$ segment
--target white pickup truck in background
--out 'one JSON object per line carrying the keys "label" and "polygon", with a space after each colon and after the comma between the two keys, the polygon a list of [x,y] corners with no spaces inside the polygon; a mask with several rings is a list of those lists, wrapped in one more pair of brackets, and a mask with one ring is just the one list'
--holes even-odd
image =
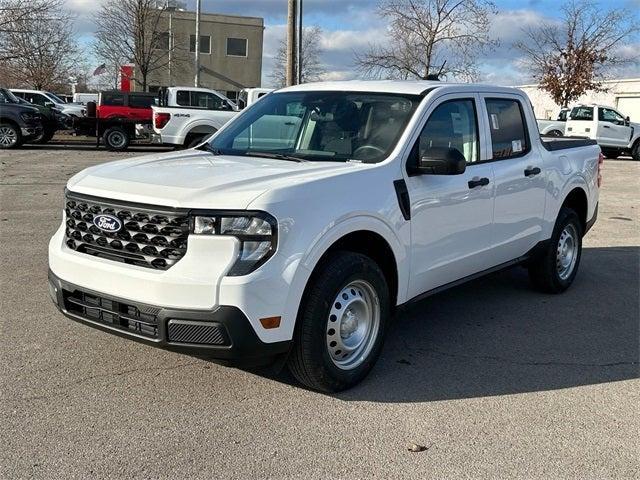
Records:
{"label": "white pickup truck in background", "polygon": [[606,158],[615,158],[624,154],[630,154],[636,160],[640,160],[640,124],[631,122],[629,117],[625,117],[614,108],[595,104],[575,105],[571,110],[566,126],[566,136],[581,136],[596,140]]}
{"label": "white pickup truck in background", "polygon": [[217,131],[238,113],[238,108],[232,101],[216,91],[204,88],[188,87],[169,87],[160,89],[157,107],[152,105],[153,113],[153,128],[156,135],[154,142],[188,148],[200,144],[204,139]]}
{"label": "white pickup truck in background", "polygon": [[571,110],[568,108],[562,108],[559,113],[555,120],[548,120],[538,119],[537,121],[539,130],[541,135],[554,136],[564,136],[568,112]]}
{"label": "white pickup truck in background", "polygon": [[602,154],[594,140],[540,137],[529,98],[520,90],[495,86],[413,81],[350,81],[299,85],[268,94],[199,148],[127,159],[88,168],[68,180],[62,224],[49,243],[49,291],[57,307],[73,320],[152,345],[241,363],[280,360],[302,384],[325,392],[349,388],[364,378],[377,361],[394,309],[484,274],[518,264],[528,269],[533,286],[555,294],[569,289],[579,269],[583,237],[597,219]]}

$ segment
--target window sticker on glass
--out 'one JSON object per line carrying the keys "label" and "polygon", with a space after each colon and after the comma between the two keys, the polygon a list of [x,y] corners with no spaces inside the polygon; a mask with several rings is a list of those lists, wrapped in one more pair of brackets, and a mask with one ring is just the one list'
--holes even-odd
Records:
{"label": "window sticker on glass", "polygon": [[512,143],[512,151],[513,153],[517,153],[522,152],[522,141],[520,140],[513,140]]}
{"label": "window sticker on glass", "polygon": [[492,128],[495,130],[499,130],[499,123],[497,114],[491,114]]}

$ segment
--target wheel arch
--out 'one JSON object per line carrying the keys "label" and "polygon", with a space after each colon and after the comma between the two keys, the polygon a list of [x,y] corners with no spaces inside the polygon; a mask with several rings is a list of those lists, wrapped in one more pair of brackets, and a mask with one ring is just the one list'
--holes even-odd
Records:
{"label": "wheel arch", "polygon": [[572,209],[577,213],[581,223],[583,234],[585,231],[588,218],[588,196],[584,189],[580,187],[574,187],[565,197],[561,207],[567,207]]}

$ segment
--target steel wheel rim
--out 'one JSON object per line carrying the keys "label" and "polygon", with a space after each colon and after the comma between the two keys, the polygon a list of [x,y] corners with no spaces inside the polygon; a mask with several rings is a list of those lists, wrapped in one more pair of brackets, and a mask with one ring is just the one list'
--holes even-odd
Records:
{"label": "steel wheel rim", "polygon": [[118,132],[115,132],[110,134],[110,138],[109,139],[112,146],[117,147],[121,147],[124,143],[124,135]]}
{"label": "steel wheel rim", "polygon": [[17,134],[12,128],[8,127],[0,127],[0,145],[6,146],[10,146],[14,145],[17,141]]}
{"label": "steel wheel rim", "polygon": [[350,283],[341,290],[333,301],[327,321],[326,330],[326,344],[330,358],[337,367],[344,370],[350,370],[356,368],[366,361],[375,344],[380,326],[380,303],[378,295],[371,284],[363,280],[357,280]]}
{"label": "steel wheel rim", "polygon": [[561,280],[566,280],[569,278],[573,271],[577,262],[579,241],[578,240],[578,234],[574,225],[568,224],[563,230],[558,241],[556,256],[556,260],[557,272]]}

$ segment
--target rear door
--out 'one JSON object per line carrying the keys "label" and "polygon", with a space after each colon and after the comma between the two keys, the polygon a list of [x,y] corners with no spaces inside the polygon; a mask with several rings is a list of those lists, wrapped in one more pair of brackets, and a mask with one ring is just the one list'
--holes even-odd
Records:
{"label": "rear door", "polygon": [[598,107],[598,125],[597,136],[599,144],[608,146],[625,147],[629,144],[632,130],[626,123],[625,119],[619,113],[613,109],[604,107]]}
{"label": "rear door", "polygon": [[545,203],[545,176],[543,160],[537,143],[533,147],[531,137],[537,133],[534,117],[526,113],[531,110],[525,110],[526,99],[515,95],[506,95],[491,94],[482,96],[482,110],[487,120],[488,135],[491,147],[491,156],[495,180],[495,203],[493,217],[493,234],[492,245],[494,266],[516,259],[525,254],[541,240],[541,236]]}
{"label": "rear door", "polygon": [[481,152],[480,134],[484,131],[483,119],[477,115],[479,97],[472,93],[446,95],[435,100],[428,111],[421,131],[413,146],[408,162],[416,161],[419,156],[427,156],[430,148],[457,148],[465,157],[468,166],[462,175],[407,175],[406,182],[411,204],[411,269],[409,291],[410,298],[491,267],[491,251],[494,192],[494,183],[492,163],[482,161],[487,152]]}

